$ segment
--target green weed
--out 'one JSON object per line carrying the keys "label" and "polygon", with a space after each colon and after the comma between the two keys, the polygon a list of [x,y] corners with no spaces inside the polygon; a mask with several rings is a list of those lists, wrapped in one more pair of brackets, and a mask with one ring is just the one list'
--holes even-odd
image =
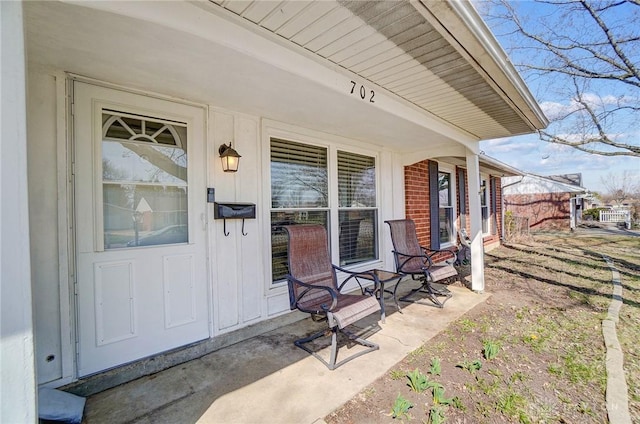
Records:
{"label": "green weed", "polygon": [[589,404],[584,401],[581,401],[577,406],[578,411],[583,414],[591,416],[595,416],[595,415]]}
{"label": "green weed", "polygon": [[485,359],[490,360],[494,359],[497,355],[501,347],[499,343],[495,341],[486,339],[488,340],[483,340],[483,354]]}
{"label": "green weed", "polygon": [[562,357],[564,364],[564,369],[569,380],[573,383],[581,381],[587,382],[594,380],[598,373],[596,367],[586,361],[576,348]]}
{"label": "green weed", "polygon": [[460,363],[459,363],[455,366],[466,370],[473,374],[474,373],[482,368],[482,363],[480,360],[468,361],[470,360],[465,360]]}
{"label": "green weed", "polygon": [[399,394],[398,395],[393,405],[391,411],[391,415],[393,419],[398,418],[402,419],[407,418],[411,418],[408,412],[414,405]]}
{"label": "green weed", "polygon": [[421,393],[429,387],[429,381],[426,375],[422,373],[416,368],[415,370],[407,373],[407,377],[409,381],[408,385],[414,392]]}
{"label": "green weed", "polygon": [[439,424],[444,422],[446,417],[445,414],[447,406],[452,406],[459,409],[464,410],[464,406],[459,397],[447,398],[444,396],[445,390],[442,384],[433,381],[428,384],[432,391],[433,399],[433,405],[430,410],[428,423]]}
{"label": "green weed", "polygon": [[529,379],[529,376],[524,373],[520,371],[517,371],[513,374],[512,374],[510,378],[511,382],[523,382]]}
{"label": "green weed", "polygon": [[499,369],[490,369],[492,370],[487,370],[487,373],[496,377],[501,377],[503,376],[503,372]]}
{"label": "green weed", "polygon": [[424,345],[409,353],[408,358],[408,360],[410,363],[414,361],[425,354],[426,352],[426,348]]}
{"label": "green weed", "polygon": [[361,393],[361,397],[366,400],[372,398],[376,393],[376,389],[373,387],[368,387]]}
{"label": "green weed", "polygon": [[520,417],[522,410],[526,405],[526,401],[524,397],[518,393],[512,391],[508,391],[508,392],[501,395],[498,399],[496,403],[496,410],[501,413],[510,417]]}
{"label": "green weed", "polygon": [[520,320],[524,319],[525,317],[529,315],[530,312],[529,311],[528,307],[524,307],[517,312],[516,313],[516,318]]}
{"label": "green weed", "polygon": [[491,395],[499,390],[500,386],[500,383],[498,379],[493,379],[492,381],[488,381],[483,378],[478,378],[476,385],[478,389],[487,395]]}
{"label": "green weed", "polygon": [[477,325],[475,322],[465,318],[460,320],[458,324],[463,332],[474,332]]}
{"label": "green weed", "polygon": [[554,364],[550,364],[547,369],[549,373],[554,375],[558,375],[558,376],[562,374],[562,367],[561,365],[557,363],[552,363]]}
{"label": "green weed", "polygon": [[430,366],[429,373],[433,375],[441,375],[441,365],[440,358],[436,357],[435,357],[433,358],[432,358]]}
{"label": "green weed", "polygon": [[440,424],[444,423],[446,418],[445,413],[445,407],[440,405],[435,405],[431,407],[429,414],[428,420],[428,424]]}
{"label": "green weed", "polygon": [[404,371],[396,369],[394,369],[389,372],[389,375],[392,380],[399,380],[405,378],[406,374]]}

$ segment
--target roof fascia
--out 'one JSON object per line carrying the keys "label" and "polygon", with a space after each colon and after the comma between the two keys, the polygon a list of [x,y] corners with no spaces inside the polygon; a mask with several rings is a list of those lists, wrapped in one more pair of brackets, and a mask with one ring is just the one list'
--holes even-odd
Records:
{"label": "roof fascia", "polygon": [[530,178],[546,184],[553,184],[553,186],[560,188],[567,192],[584,193],[588,192],[587,188],[567,184],[550,179],[543,176],[528,173],[524,175],[526,178]]}
{"label": "roof fascia", "polygon": [[525,172],[513,167],[487,155],[481,154],[479,157],[479,162],[489,167],[493,168],[502,172],[502,176],[523,176],[526,174]]}
{"label": "roof fascia", "polygon": [[504,50],[471,3],[467,1],[411,0],[415,8],[439,30],[442,34],[478,71],[485,79],[528,123],[532,131],[544,128],[548,125],[549,121],[518,72],[513,65]]}
{"label": "roof fascia", "polygon": [[[462,146],[452,146],[442,147],[435,149],[427,149],[409,153],[402,155],[401,160],[403,167],[426,160],[434,160],[443,162],[466,168],[466,149]],[[482,173],[503,177],[506,176],[525,176],[525,172],[517,169],[486,155],[478,152],[477,150],[469,149],[472,153],[478,155],[480,168]]]}

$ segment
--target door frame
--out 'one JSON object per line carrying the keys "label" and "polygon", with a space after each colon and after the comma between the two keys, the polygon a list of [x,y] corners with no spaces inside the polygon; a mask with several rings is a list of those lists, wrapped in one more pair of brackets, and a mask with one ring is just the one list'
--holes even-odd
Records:
{"label": "door frame", "polygon": [[[62,367],[61,378],[50,382],[43,383],[42,386],[56,387],[76,381],[78,377],[78,358],[79,350],[78,327],[78,311],[76,291],[76,253],[75,238],[76,234],[73,169],[74,157],[74,81],[181,104],[202,109],[204,122],[203,134],[204,170],[205,184],[209,185],[210,166],[209,155],[209,105],[137,89],[84,76],[70,72],[58,71],[54,73],[56,88],[56,121],[57,125],[56,146],[58,201],[58,237],[59,289]],[[205,250],[207,299],[208,309],[207,313],[209,338],[214,336],[210,253],[209,220],[208,207],[203,221],[206,227],[203,246]]]}

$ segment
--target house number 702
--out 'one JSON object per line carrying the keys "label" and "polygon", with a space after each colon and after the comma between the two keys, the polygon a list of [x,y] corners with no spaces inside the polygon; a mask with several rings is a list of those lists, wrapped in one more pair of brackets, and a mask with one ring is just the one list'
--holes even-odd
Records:
{"label": "house number 702", "polygon": [[[367,96],[367,90],[363,85],[359,85],[359,90],[355,90],[358,86],[358,85],[355,81],[351,81],[352,86],[351,89],[350,94],[352,94],[359,95],[362,100],[366,100]],[[375,94],[374,90],[369,90],[369,102],[374,103],[374,98]]]}

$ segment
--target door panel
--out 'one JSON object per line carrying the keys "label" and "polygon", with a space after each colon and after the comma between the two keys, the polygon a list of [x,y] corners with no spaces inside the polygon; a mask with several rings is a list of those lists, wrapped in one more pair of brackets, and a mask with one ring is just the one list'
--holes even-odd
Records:
{"label": "door panel", "polygon": [[74,81],[74,184],[77,284],[78,374],[84,376],[209,337],[210,300],[206,259],[205,196],[205,113],[201,108]]}
{"label": "door panel", "polygon": [[165,284],[164,291],[165,311],[165,329],[176,327],[194,322],[196,318],[196,296],[194,276],[194,257],[191,255],[182,255],[178,256],[168,256],[163,258],[163,280]]}
{"label": "door panel", "polygon": [[131,261],[112,263],[94,263],[94,270],[96,333],[96,345],[100,346],[124,340],[136,336],[136,328],[134,315],[135,309],[135,294],[133,272],[133,265]]}

